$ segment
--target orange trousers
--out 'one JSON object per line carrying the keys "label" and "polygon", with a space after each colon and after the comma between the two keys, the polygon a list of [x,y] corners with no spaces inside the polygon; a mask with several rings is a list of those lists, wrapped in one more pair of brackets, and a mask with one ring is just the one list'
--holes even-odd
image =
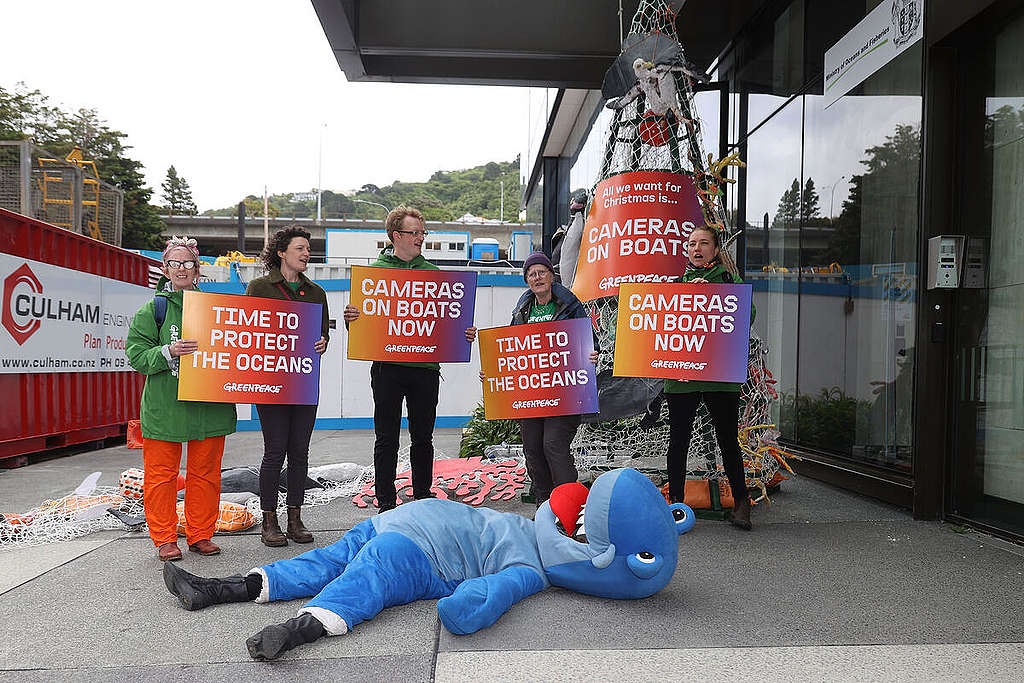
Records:
{"label": "orange trousers", "polygon": [[[225,436],[188,441],[186,467],[184,508],[186,540],[189,545],[201,540],[211,540],[219,512],[221,468]],[[144,509],[151,538],[156,546],[177,542],[177,476],[179,472],[182,449],[182,443],[145,438],[143,442],[144,477]]]}

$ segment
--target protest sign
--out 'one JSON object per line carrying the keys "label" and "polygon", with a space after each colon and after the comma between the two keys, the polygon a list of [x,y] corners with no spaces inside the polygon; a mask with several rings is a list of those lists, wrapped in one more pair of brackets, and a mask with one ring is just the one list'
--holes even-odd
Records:
{"label": "protest sign", "polygon": [[591,413],[599,412],[595,365],[588,359],[594,349],[591,320],[585,318],[484,329],[479,332],[481,364],[485,377],[483,385],[485,419],[513,419]]}
{"label": "protest sign", "polygon": [[630,282],[667,282],[683,273],[686,261],[686,240],[695,226],[705,225],[693,180],[688,175],[657,171],[641,171],[619,174],[597,184],[585,224],[572,289],[583,302],[616,294],[620,284]]}
{"label": "protest sign", "polygon": [[471,343],[465,340],[465,330],[473,325],[477,276],[475,272],[420,270],[352,266],[350,303],[359,310],[360,316],[349,325],[348,358],[356,360],[382,360],[396,362],[469,362],[472,350]]}
{"label": "protest sign", "polygon": [[642,377],[742,383],[746,380],[750,322],[751,286],[743,284],[702,284],[687,283],[654,285],[637,283],[620,287],[613,372],[615,376]]}
{"label": "protest sign", "polygon": [[318,404],[320,357],[313,345],[321,338],[322,306],[317,304],[253,297],[185,291],[181,338],[197,340],[198,352],[180,358],[178,392],[179,400],[268,404],[289,404],[312,405]]}

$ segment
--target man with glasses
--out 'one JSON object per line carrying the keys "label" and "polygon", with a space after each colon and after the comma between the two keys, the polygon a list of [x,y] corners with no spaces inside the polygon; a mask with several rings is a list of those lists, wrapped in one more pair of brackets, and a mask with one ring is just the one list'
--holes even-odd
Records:
{"label": "man with glasses", "polygon": [[[410,453],[413,495],[415,499],[429,498],[433,477],[433,447],[432,438],[438,400],[440,367],[439,363],[424,363],[373,361],[370,372],[374,406],[375,443],[374,448],[375,490],[380,513],[397,507],[397,495],[395,484],[403,398],[406,403],[411,444]],[[422,213],[416,209],[400,205],[388,214],[384,225],[391,243],[371,265],[381,267],[438,270],[436,266],[422,256],[422,245],[427,234]],[[359,317],[359,310],[350,304],[345,307],[343,318],[347,325]],[[467,341],[474,342],[476,327],[468,327],[465,333]]]}

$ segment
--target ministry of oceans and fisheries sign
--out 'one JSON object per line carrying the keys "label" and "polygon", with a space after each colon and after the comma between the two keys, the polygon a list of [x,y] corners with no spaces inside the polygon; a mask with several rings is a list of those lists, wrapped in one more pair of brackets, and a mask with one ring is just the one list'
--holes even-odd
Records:
{"label": "ministry of oceans and fisheries sign", "polygon": [[826,51],[824,59],[824,91],[826,108],[876,72],[923,37],[924,0],[884,0],[850,31]]}

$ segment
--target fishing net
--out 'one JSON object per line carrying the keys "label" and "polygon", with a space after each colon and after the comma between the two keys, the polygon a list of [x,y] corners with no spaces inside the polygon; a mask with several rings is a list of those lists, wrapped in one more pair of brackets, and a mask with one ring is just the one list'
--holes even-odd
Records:
{"label": "fishing net", "polygon": [[[618,174],[639,171],[666,171],[690,176],[694,182],[705,223],[719,231],[723,246],[720,260],[731,273],[738,273],[732,253],[735,234],[726,226],[721,187],[730,180],[724,175],[728,167],[742,165],[735,155],[716,161],[705,155],[699,118],[694,109],[693,81],[699,77],[688,66],[675,30],[675,17],[681,2],[668,0],[641,0],[619,59],[606,77],[604,95],[618,97],[609,104],[614,112],[606,134],[602,167],[589,196],[593,199],[598,183]],[[612,353],[604,353],[597,368],[601,413],[593,420],[585,419],[571,445],[579,471],[625,466],[664,471],[668,433],[668,407],[661,397],[662,380],[612,376]],[[777,399],[773,378],[765,365],[766,348],[752,331],[747,382],[742,387],[738,422],[748,481],[766,497],[768,488],[778,482],[787,455],[776,445],[779,433],[771,419],[771,403]],[[699,405],[687,460],[688,477],[705,479],[718,478],[724,470],[707,406]],[[615,348],[618,296],[609,296],[586,302],[603,350]]]}

